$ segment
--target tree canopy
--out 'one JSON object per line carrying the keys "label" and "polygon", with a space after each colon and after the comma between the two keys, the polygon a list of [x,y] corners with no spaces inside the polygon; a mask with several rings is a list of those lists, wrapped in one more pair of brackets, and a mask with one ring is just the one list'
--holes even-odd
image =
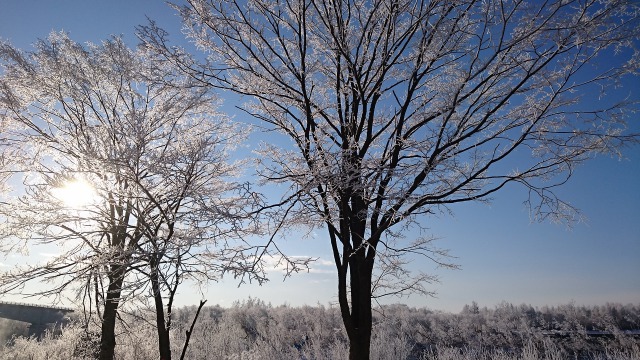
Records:
{"label": "tree canopy", "polygon": [[[170,329],[171,304],[178,285],[189,278],[198,282],[215,281],[227,272],[237,275],[253,274],[262,280],[254,260],[242,252],[250,247],[239,240],[253,198],[246,195],[246,186],[237,182],[242,162],[230,160],[230,152],[243,137],[239,128],[216,110],[217,100],[209,89],[189,86],[189,80],[173,66],[156,62],[144,52],[128,49],[119,37],[84,46],[73,41],[64,33],[52,33],[49,38],[38,42],[33,53],[24,53],[5,43],[0,44],[0,56],[4,70],[0,80],[0,118],[4,128],[1,141],[3,155],[12,158],[2,170],[22,191],[18,194],[2,193],[8,199],[0,204],[2,251],[35,249],[39,245],[51,244],[57,253],[43,262],[31,263],[0,274],[0,287],[3,291],[22,290],[25,283],[43,279],[48,285],[36,287],[31,294],[67,296],[72,289],[88,311],[100,315],[102,322],[101,359],[112,359],[115,344],[114,331],[117,311],[121,304],[150,297],[156,302],[160,328]],[[169,302],[165,327],[163,299]]]}
{"label": "tree canopy", "polygon": [[381,274],[396,275],[398,289],[424,291],[421,282],[432,278],[421,275],[409,282],[397,254],[421,254],[444,264],[427,239],[396,242],[408,225],[421,226],[427,215],[448,211],[454,203],[486,200],[509,183],[519,183],[529,190],[529,204],[536,218],[571,222],[576,210],[555,196],[553,189],[567,181],[576,165],[598,153],[617,154],[621,147],[638,141],[638,134],[627,134],[625,122],[639,96],[605,96],[625,79],[638,75],[638,5],[624,1],[347,1],[239,1],[187,0],[187,4],[174,6],[181,13],[188,37],[208,56],[203,64],[167,43],[167,34],[154,24],[139,29],[145,44],[207,86],[232,90],[252,98],[243,109],[290,138],[292,147],[263,144],[261,178],[290,186],[281,203],[292,221],[312,219],[327,229],[338,274],[340,306],[351,345],[351,359],[368,358],[371,318],[372,277],[377,258]]}

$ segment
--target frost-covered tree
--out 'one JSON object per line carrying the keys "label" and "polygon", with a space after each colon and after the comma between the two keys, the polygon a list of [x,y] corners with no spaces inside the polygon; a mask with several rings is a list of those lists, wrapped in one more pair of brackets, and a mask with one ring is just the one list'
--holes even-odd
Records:
{"label": "frost-covered tree", "polygon": [[575,209],[555,196],[553,189],[567,181],[575,166],[599,153],[618,155],[622,147],[639,139],[637,135],[627,133],[625,121],[639,94],[617,88],[638,75],[639,4],[626,1],[565,0],[539,1],[294,0],[262,1],[186,0],[186,5],[175,6],[181,13],[188,38],[208,55],[206,62],[198,62],[185,51],[168,44],[168,35],[154,24],[139,29],[146,46],[163,55],[204,85],[228,89],[253,99],[243,109],[292,140],[290,144],[270,143],[262,145],[262,179],[289,186],[279,205],[290,221],[326,227],[338,275],[338,298],[350,345],[350,359],[369,359],[372,322],[371,306],[377,285],[383,294],[425,290],[422,285],[429,275],[409,276],[403,255],[421,254],[446,266],[447,259],[425,239],[401,240],[406,228],[424,226],[430,215],[449,211],[453,204],[486,200],[512,182],[529,190],[528,203],[536,219],[571,221],[576,215]]}
{"label": "frost-covered tree", "polygon": [[[234,245],[231,236],[238,233],[251,197],[244,196],[244,187],[234,182],[241,163],[229,161],[229,152],[241,138],[241,131],[224,116],[216,112],[216,99],[208,88],[190,86],[189,79],[170,64],[157,62],[143,52],[127,48],[119,37],[96,44],[79,45],[63,33],[52,33],[47,40],[37,41],[34,52],[23,52],[6,43],[0,43],[0,56],[3,72],[0,77],[0,119],[3,128],[2,141],[3,158],[10,155],[13,160],[2,170],[14,187],[0,204],[0,249],[4,252],[38,250],[56,254],[43,262],[33,263],[0,274],[0,288],[3,293],[18,290],[36,295],[63,295],[73,289],[89,313],[97,313],[101,319],[100,359],[113,359],[115,343],[114,329],[119,310],[126,301],[150,295],[156,305],[160,356],[170,360],[169,338],[171,302],[178,286],[186,279],[205,281],[218,278],[225,272],[243,274],[253,262],[244,262],[242,244]],[[43,279],[46,284],[24,289],[26,283]],[[168,299],[166,315],[163,300]]]}

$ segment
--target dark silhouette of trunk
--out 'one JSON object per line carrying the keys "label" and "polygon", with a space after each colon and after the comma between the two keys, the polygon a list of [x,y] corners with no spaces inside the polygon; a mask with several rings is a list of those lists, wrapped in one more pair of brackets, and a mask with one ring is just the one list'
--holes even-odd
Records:
{"label": "dark silhouette of trunk", "polygon": [[[346,173],[351,173],[352,182],[342,197],[340,212],[340,222],[339,237],[343,246],[342,253],[342,259],[338,259],[340,255],[336,240],[337,234],[330,231],[334,253],[338,266],[339,288],[339,300],[343,322],[349,339],[349,360],[369,360],[372,328],[372,274],[375,257],[375,247],[378,242],[371,238],[366,241],[367,217],[368,208],[358,180],[359,176],[355,176],[351,169],[360,169],[360,160],[353,154],[348,160],[349,165],[345,169]],[[349,276],[350,304],[348,300],[347,276]]]}
{"label": "dark silhouette of trunk", "polygon": [[[342,318],[349,340],[349,360],[368,360],[370,356],[370,348],[372,328],[371,276],[373,261],[364,257],[365,249],[361,249],[348,260],[348,274],[346,265],[341,267],[338,272],[339,279],[339,300]],[[350,279],[351,303],[347,299],[347,275]]]}
{"label": "dark silhouette of trunk", "polygon": [[[160,287],[160,282],[157,261],[153,260],[150,262],[151,268],[151,274],[150,278],[151,282],[155,305],[156,313],[156,320],[160,358],[162,360],[171,360],[171,347],[169,334],[170,328],[170,320],[167,322],[164,315],[164,308],[161,290]],[[172,316],[169,309],[168,317]]]}
{"label": "dark silhouette of trunk", "polygon": [[113,228],[110,230],[111,244],[112,248],[118,250],[118,254],[113,257],[109,266],[109,270],[108,277],[109,283],[105,301],[102,322],[100,347],[99,360],[114,360],[116,342],[115,335],[115,328],[119,304],[121,299],[123,282],[126,274],[129,268],[130,255],[128,253],[128,247],[134,246],[140,238],[138,231],[134,231],[128,245],[126,241],[129,237],[127,234],[127,227],[131,214],[132,208],[128,201],[125,206],[116,203],[110,195],[111,224]]}
{"label": "dark silhouette of trunk", "polygon": [[350,328],[347,332],[350,341],[349,350],[349,360],[368,360],[370,357],[370,348],[372,328],[371,274],[371,271],[367,264],[366,258],[361,258],[358,256],[350,262],[351,296],[351,321],[344,324],[349,323]]}
{"label": "dark silhouette of trunk", "polygon": [[116,342],[115,335],[115,327],[119,302],[121,294],[123,281],[124,279],[125,267],[120,265],[112,265],[112,272],[109,277],[109,283],[104,309],[102,321],[99,360],[113,360],[114,358]]}

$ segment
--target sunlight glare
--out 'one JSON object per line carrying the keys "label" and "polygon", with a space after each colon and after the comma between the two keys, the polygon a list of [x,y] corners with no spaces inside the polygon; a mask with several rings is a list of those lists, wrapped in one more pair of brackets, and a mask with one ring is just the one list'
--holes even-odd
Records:
{"label": "sunlight glare", "polygon": [[77,209],[93,203],[96,199],[97,195],[91,184],[83,180],[75,179],[63,183],[65,184],[61,187],[53,189],[53,194],[56,198],[64,203],[68,207]]}

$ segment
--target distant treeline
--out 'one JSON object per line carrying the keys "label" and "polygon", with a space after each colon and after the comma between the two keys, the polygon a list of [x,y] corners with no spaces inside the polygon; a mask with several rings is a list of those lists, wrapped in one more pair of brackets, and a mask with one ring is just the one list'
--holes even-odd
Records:
{"label": "distant treeline", "polygon": [[[535,308],[529,305],[500,304],[491,308],[481,307],[474,303],[465,306],[460,313],[449,313],[399,305],[386,305],[376,309],[372,345],[372,359],[388,360],[407,359],[595,359],[640,359],[640,338],[629,331],[640,329],[640,304],[608,304],[600,306],[578,306],[574,304]],[[311,306],[300,307],[272,306],[257,299],[247,299],[228,308],[210,305],[202,309],[191,340],[186,359],[348,359],[348,343],[337,307]],[[95,346],[96,323],[86,328],[77,323],[68,327],[59,338],[47,338],[39,343],[22,338],[14,338],[11,345],[0,349],[0,358],[23,359],[39,359],[38,354],[47,354],[47,359],[80,359],[89,357]],[[118,332],[117,359],[155,359],[157,355],[153,322],[153,311],[138,310],[122,316],[123,321]],[[174,354],[179,354],[186,330],[192,322],[196,306],[178,308],[173,314]],[[609,336],[589,336],[589,332],[598,332]]]}

